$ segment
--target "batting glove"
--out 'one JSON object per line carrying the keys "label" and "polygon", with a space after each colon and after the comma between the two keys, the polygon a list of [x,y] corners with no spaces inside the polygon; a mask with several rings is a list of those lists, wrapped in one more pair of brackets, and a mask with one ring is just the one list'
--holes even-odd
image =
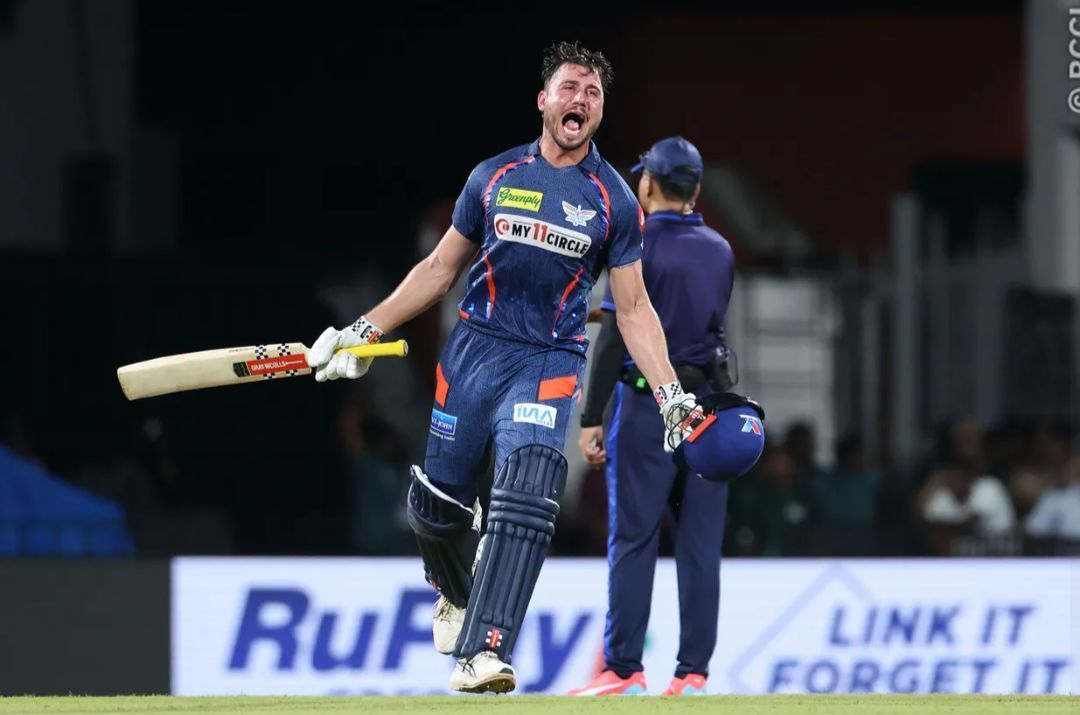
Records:
{"label": "batting glove", "polygon": [[672,453],[706,418],[703,410],[697,402],[695,394],[684,392],[680,383],[676,381],[658,387],[654,392],[664,423],[665,434],[663,444],[665,452]]}
{"label": "batting glove", "polygon": [[316,369],[315,377],[318,382],[342,378],[355,379],[364,375],[368,370],[373,358],[360,358],[347,352],[337,353],[339,349],[378,342],[382,336],[382,331],[363,316],[351,325],[341,330],[329,326],[317,339],[308,353],[307,359],[310,366]]}

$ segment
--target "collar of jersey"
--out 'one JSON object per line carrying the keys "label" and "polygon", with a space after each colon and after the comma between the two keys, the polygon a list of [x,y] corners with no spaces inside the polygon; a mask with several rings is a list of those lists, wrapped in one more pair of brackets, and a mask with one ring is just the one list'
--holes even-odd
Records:
{"label": "collar of jersey", "polygon": [[[595,141],[590,140],[590,148],[586,157],[576,165],[586,172],[595,174],[598,173],[601,166],[601,158]],[[541,156],[540,140],[538,139],[528,146],[527,153],[528,156]]]}
{"label": "collar of jersey", "polygon": [[668,210],[661,210],[648,215],[647,222],[658,221],[663,221],[694,225],[703,225],[704,221],[701,212],[696,212],[686,215],[679,212]]}

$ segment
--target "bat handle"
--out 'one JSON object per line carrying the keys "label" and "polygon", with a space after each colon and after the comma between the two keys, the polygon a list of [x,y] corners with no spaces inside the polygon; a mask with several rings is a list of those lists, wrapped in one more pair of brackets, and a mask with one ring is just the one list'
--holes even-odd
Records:
{"label": "bat handle", "polygon": [[360,345],[342,349],[360,358],[374,357],[405,357],[408,353],[408,343],[404,340],[399,340],[387,343],[378,343],[367,345]]}

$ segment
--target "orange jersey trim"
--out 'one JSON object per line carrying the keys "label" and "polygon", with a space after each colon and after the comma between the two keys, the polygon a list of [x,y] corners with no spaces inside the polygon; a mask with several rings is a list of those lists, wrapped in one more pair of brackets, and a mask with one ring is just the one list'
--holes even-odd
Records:
{"label": "orange jersey trim", "polygon": [[577,375],[567,376],[548,379],[540,381],[538,392],[538,400],[542,401],[570,397],[574,395],[577,385]]}
{"label": "orange jersey trim", "polygon": [[599,189],[603,200],[606,220],[606,224],[604,240],[609,237],[611,225],[611,201],[607,189],[597,176],[591,172],[587,174],[595,183]]}
{"label": "orange jersey trim", "polygon": [[441,365],[437,363],[436,372],[436,383],[435,400],[438,405],[445,408],[446,401],[449,388],[449,384],[444,375]]}

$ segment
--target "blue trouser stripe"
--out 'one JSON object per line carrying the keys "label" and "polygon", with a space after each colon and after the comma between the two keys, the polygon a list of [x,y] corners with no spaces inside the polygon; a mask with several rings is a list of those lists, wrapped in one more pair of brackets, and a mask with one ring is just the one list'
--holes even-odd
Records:
{"label": "blue trouser stripe", "polygon": [[[616,385],[613,398],[613,409],[607,436],[605,448],[607,453],[606,478],[608,497],[608,521],[607,558],[609,570],[608,594],[610,603],[613,597],[610,575],[614,564],[615,548],[615,541],[618,513],[616,478],[618,468],[617,447],[622,407],[622,392],[625,386],[621,383]],[[613,630],[611,609],[606,613],[605,630],[605,655],[609,660],[612,649],[611,639]]]}

